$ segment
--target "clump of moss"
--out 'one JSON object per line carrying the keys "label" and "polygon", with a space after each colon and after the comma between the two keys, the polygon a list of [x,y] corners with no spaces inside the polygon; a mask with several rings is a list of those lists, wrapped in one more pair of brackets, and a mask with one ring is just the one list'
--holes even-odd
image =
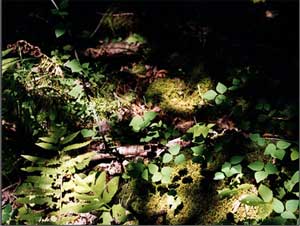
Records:
{"label": "clump of moss", "polygon": [[271,214],[272,210],[272,205],[267,203],[255,206],[250,206],[243,204],[239,201],[241,197],[247,194],[257,194],[258,192],[256,188],[253,184],[243,184],[233,191],[231,195],[223,198],[219,196],[215,196],[211,203],[207,212],[202,216],[201,223],[206,224],[214,224],[219,223],[226,222],[228,213],[229,214],[230,212],[233,216],[234,223],[239,223],[248,220],[253,219],[257,220],[264,219]]}
{"label": "clump of moss", "polygon": [[150,102],[154,103],[159,104],[162,109],[168,112],[174,112],[178,113],[189,114],[193,113],[195,106],[200,105],[204,103],[202,97],[201,99],[201,94],[204,94],[207,90],[207,84],[200,82],[197,85],[197,87],[193,87],[192,85],[188,85],[182,80],[178,78],[160,78],[151,83],[148,88],[146,92],[146,97]]}

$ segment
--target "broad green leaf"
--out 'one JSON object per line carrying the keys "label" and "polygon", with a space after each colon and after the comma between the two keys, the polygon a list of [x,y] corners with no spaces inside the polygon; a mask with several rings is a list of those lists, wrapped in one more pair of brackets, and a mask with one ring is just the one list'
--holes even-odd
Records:
{"label": "broad green leaf", "polygon": [[232,175],[240,173],[242,173],[242,168],[240,164],[232,166],[230,170]]}
{"label": "broad green leaf", "polygon": [[257,195],[253,194],[247,194],[249,195],[245,195],[240,201],[241,203],[252,206],[256,206],[264,203],[262,199],[260,199]]}
{"label": "broad green leaf", "polygon": [[46,161],[48,160],[46,159],[34,156],[28,155],[21,155],[22,157],[32,162],[38,163],[42,163]]}
{"label": "broad green leaf", "polygon": [[168,162],[172,161],[173,157],[171,154],[167,153],[166,152],[163,156],[163,163],[170,163]]}
{"label": "broad green leaf", "polygon": [[285,205],[287,211],[294,212],[298,209],[299,201],[300,200],[288,200]]}
{"label": "broad green leaf", "polygon": [[232,176],[231,172],[230,168],[231,170],[231,164],[229,162],[225,162],[222,166],[221,171],[225,173],[224,174],[228,177]]}
{"label": "broad green leaf", "polygon": [[208,100],[211,101],[209,100],[214,100],[215,98],[218,94],[213,90],[211,90],[207,91],[206,93],[204,93],[203,97]]}
{"label": "broad green leaf", "polygon": [[81,71],[83,70],[79,62],[77,61],[79,60],[74,59],[65,63],[65,66],[71,69],[72,73],[82,72]]}
{"label": "broad green leaf", "polygon": [[216,87],[217,92],[221,93],[219,94],[223,94],[227,91],[227,87],[223,84],[219,82],[218,83]]}
{"label": "broad green leaf", "polygon": [[11,216],[12,212],[12,208],[11,204],[7,204],[3,209],[2,207],[2,222],[1,222],[4,226],[4,224],[8,224],[8,222]]}
{"label": "broad green leaf", "polygon": [[218,95],[217,95],[215,99],[215,103],[218,105],[222,103],[226,100],[226,96],[221,94],[220,94]]}
{"label": "broad green leaf", "polygon": [[176,156],[174,160],[175,165],[176,164],[180,164],[184,162],[185,160],[185,155],[183,154],[179,154],[181,155]]}
{"label": "broad green leaf", "polygon": [[65,34],[66,30],[65,28],[60,27],[55,29],[55,34],[56,38],[58,38]]}
{"label": "broad green leaf", "polygon": [[248,165],[248,169],[249,168],[254,171],[261,171],[264,167],[264,163],[260,161],[256,161],[251,163]]}
{"label": "broad green leaf", "polygon": [[288,148],[291,144],[285,141],[281,140],[279,141],[278,141],[276,145],[278,149],[284,149]]}
{"label": "broad green leaf", "polygon": [[212,179],[217,180],[221,180],[225,178],[225,177],[224,173],[220,172],[216,172],[214,178]]}
{"label": "broad green leaf", "polygon": [[278,159],[282,160],[284,157],[286,153],[286,151],[282,149],[276,149],[275,151],[271,153],[271,156]]}
{"label": "broad green leaf", "polygon": [[112,216],[111,216],[110,212],[103,212],[101,216],[100,215],[100,219],[102,219],[102,224],[105,225],[111,225],[111,223],[113,220]]}
{"label": "broad green leaf", "polygon": [[157,182],[161,180],[162,176],[160,172],[155,172],[152,177],[152,182]]}
{"label": "broad green leaf", "polygon": [[276,198],[273,198],[272,207],[273,205],[273,210],[277,213],[282,213],[284,210],[284,206],[282,202]]}
{"label": "broad green leaf", "polygon": [[166,175],[162,175],[161,182],[163,184],[170,184],[171,183],[171,179],[170,176]]}
{"label": "broad green leaf", "polygon": [[233,85],[239,85],[240,84],[240,80],[235,78],[234,78],[232,82]]}
{"label": "broad green leaf", "polygon": [[127,218],[126,213],[126,209],[121,206],[121,204],[116,204],[112,206],[112,216],[118,224],[125,222]]}
{"label": "broad green leaf", "polygon": [[264,171],[259,171],[254,173],[256,174],[254,176],[257,183],[258,183],[266,178],[267,178],[268,174]]}
{"label": "broad green leaf", "polygon": [[292,149],[292,151],[290,155],[291,160],[294,161],[299,159],[299,151],[294,149]]}
{"label": "broad green leaf", "polygon": [[105,189],[104,190],[103,195],[103,199],[102,199],[105,203],[109,203],[112,199],[116,193],[118,189],[119,181],[119,177],[115,177],[111,179],[107,184]]}
{"label": "broad green leaf", "polygon": [[106,171],[103,171],[97,178],[94,185],[92,185],[92,189],[95,194],[99,197],[100,197],[100,196],[103,192],[106,186]]}
{"label": "broad green leaf", "polygon": [[274,174],[278,172],[278,170],[276,166],[270,163],[266,163],[265,167],[264,168],[265,172],[269,174]]}
{"label": "broad green leaf", "polygon": [[79,149],[88,145],[93,141],[91,140],[81,143],[73,144],[65,147],[61,150],[64,152],[76,149]]}
{"label": "broad green leaf", "polygon": [[142,174],[142,178],[147,181],[149,180],[149,176],[148,169],[144,169],[143,173]]}
{"label": "broad green leaf", "polygon": [[96,136],[96,132],[91,129],[83,129],[80,131],[82,135],[84,138]]}
{"label": "broad green leaf", "polygon": [[74,188],[75,191],[79,193],[87,193],[91,191],[91,189],[85,181],[77,174],[75,174],[74,177],[74,181],[76,185]]}
{"label": "broad green leaf", "polygon": [[281,213],[281,217],[285,219],[298,219],[296,217],[292,212],[288,211],[283,211],[285,212]]}
{"label": "broad green leaf", "polygon": [[56,150],[57,148],[57,147],[49,143],[45,143],[41,142],[39,143],[35,143],[36,145],[44,149],[49,150]]}
{"label": "broad green leaf", "polygon": [[176,144],[172,146],[167,150],[173,155],[177,155],[179,153],[180,149],[180,145],[178,144]]}
{"label": "broad green leaf", "polygon": [[6,56],[8,54],[14,49],[12,48],[8,48],[10,49],[2,50],[2,55],[1,53],[2,58]]}
{"label": "broad green leaf", "polygon": [[149,112],[145,112],[143,117],[145,122],[145,124],[147,124],[151,122],[157,115],[157,113],[152,111],[147,111]]}
{"label": "broad green leaf", "polygon": [[139,132],[142,128],[143,130],[144,125],[144,121],[142,117],[138,115],[136,116],[134,116],[131,121],[129,125],[130,126],[131,126],[134,132]]}
{"label": "broad green leaf", "polygon": [[202,155],[204,150],[204,146],[202,145],[197,145],[199,146],[195,146],[190,149],[193,151],[193,155],[196,156]]}
{"label": "broad green leaf", "polygon": [[72,89],[68,94],[73,97],[76,98],[78,98],[83,91],[83,87],[82,89],[81,85],[76,85],[76,86],[72,88]]}
{"label": "broad green leaf", "polygon": [[273,197],[273,193],[271,189],[266,186],[262,184],[261,184],[258,189],[258,192],[259,194],[265,202],[269,202],[271,201]]}
{"label": "broad green leaf", "polygon": [[41,140],[41,141],[54,144],[57,143],[57,138],[53,136],[49,136],[51,137],[40,137],[39,140]]}
{"label": "broad green leaf", "polygon": [[265,150],[264,154],[267,155],[268,155],[276,151],[276,146],[272,143],[270,145],[269,143],[265,149]]}
{"label": "broad green leaf", "polygon": [[152,163],[148,165],[149,172],[152,174],[156,174],[154,173],[158,172],[159,168],[156,164],[152,164]]}
{"label": "broad green leaf", "polygon": [[244,158],[244,156],[236,155],[234,156],[232,156],[230,160],[230,163],[234,165],[235,164],[237,164],[241,162]]}
{"label": "broad green leaf", "polygon": [[296,184],[297,183],[299,182],[299,171],[300,170],[296,171],[293,175],[291,179],[292,182]]}
{"label": "broad green leaf", "polygon": [[230,197],[238,193],[238,190],[236,189],[232,189],[224,188],[226,189],[218,190],[218,194],[221,199],[225,198],[226,197]]}
{"label": "broad green leaf", "polygon": [[80,132],[80,131],[73,133],[62,139],[60,142],[62,145],[66,144],[70,142],[75,139]]}
{"label": "broad green leaf", "polygon": [[259,137],[260,139],[260,134],[257,133],[253,134],[251,133],[249,136],[250,139],[254,142],[258,142]]}
{"label": "broad green leaf", "polygon": [[260,147],[264,147],[266,143],[265,139],[260,137],[259,139],[258,137],[257,143]]}
{"label": "broad green leaf", "polygon": [[15,61],[5,64],[2,64],[2,75],[10,68],[16,64],[19,60],[15,60]]}

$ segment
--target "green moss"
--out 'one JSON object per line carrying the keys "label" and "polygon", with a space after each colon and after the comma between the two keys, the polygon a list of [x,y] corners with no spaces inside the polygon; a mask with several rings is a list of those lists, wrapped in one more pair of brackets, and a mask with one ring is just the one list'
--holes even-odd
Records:
{"label": "green moss", "polygon": [[204,79],[199,82],[196,86],[191,85],[187,85],[184,81],[178,78],[160,78],[151,83],[148,88],[146,92],[146,96],[149,101],[160,105],[161,108],[166,111],[187,114],[193,113],[195,106],[204,104],[202,97],[201,96],[213,85],[209,79]]}
{"label": "green moss", "polygon": [[235,193],[228,197],[222,198],[222,199],[218,196],[214,196],[209,207],[209,211],[208,211],[202,216],[201,223],[208,224],[214,224],[219,223],[226,222],[227,214],[232,213],[234,217],[234,222],[237,223],[242,222],[246,220],[253,219],[259,220],[264,219],[271,214],[272,210],[272,205],[268,203],[256,206],[250,206],[242,204],[239,200],[243,195],[248,194],[257,194],[258,192],[255,186],[251,184],[244,184],[239,186]]}

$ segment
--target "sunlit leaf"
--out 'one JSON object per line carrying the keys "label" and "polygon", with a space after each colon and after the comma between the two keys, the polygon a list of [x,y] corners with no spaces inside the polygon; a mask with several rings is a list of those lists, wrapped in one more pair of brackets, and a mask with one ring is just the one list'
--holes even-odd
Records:
{"label": "sunlit leaf", "polygon": [[83,70],[79,62],[77,61],[79,60],[74,59],[65,63],[65,66],[71,69],[72,73],[82,72],[81,71]]}
{"label": "sunlit leaf", "polygon": [[65,34],[66,30],[65,28],[59,27],[55,29],[55,34],[56,38],[58,38]]}
{"label": "sunlit leaf", "polygon": [[219,82],[218,83],[216,87],[217,92],[221,93],[219,94],[223,94],[227,91],[227,87],[223,84]]}
{"label": "sunlit leaf", "polygon": [[273,210],[277,213],[282,213],[284,210],[284,206],[282,202],[276,198],[273,198],[272,207],[273,205]]}
{"label": "sunlit leaf", "polygon": [[80,132],[80,131],[73,133],[69,135],[60,141],[61,144],[63,145],[68,143],[75,139]]}
{"label": "sunlit leaf", "polygon": [[119,177],[115,177],[111,179],[107,184],[105,189],[104,190],[103,195],[103,199],[102,199],[105,203],[109,203],[112,199],[116,193],[118,189],[119,181]]}
{"label": "sunlit leaf", "polygon": [[261,171],[264,167],[264,163],[260,161],[256,161],[251,163],[248,165],[248,169],[249,168],[254,171]]}
{"label": "sunlit leaf", "polygon": [[294,212],[298,209],[299,201],[300,200],[288,200],[285,205],[287,211]]}
{"label": "sunlit leaf", "polygon": [[49,150],[56,150],[57,148],[57,147],[53,145],[54,144],[39,142],[41,143],[36,143],[36,145],[44,149]]}
{"label": "sunlit leaf", "polygon": [[286,151],[282,149],[277,149],[271,153],[271,156],[278,159],[282,160],[284,157],[286,153]]}
{"label": "sunlit leaf", "polygon": [[102,224],[105,225],[110,225],[113,220],[112,216],[111,216],[110,212],[103,212],[101,216],[100,215],[100,219],[102,219]]}
{"label": "sunlit leaf", "polygon": [[291,160],[294,161],[298,159],[299,159],[299,151],[294,149],[292,149],[292,151],[290,155]]}
{"label": "sunlit leaf", "polygon": [[261,184],[258,189],[258,192],[261,197],[262,197],[265,202],[269,202],[271,201],[273,197],[273,193],[271,189],[266,186],[262,184]]}
{"label": "sunlit leaf", "polygon": [[42,158],[34,156],[28,155],[21,155],[22,157],[32,162],[38,163],[42,163],[46,161],[47,159]]}
{"label": "sunlit leaf", "polygon": [[279,141],[278,141],[276,145],[278,149],[284,149],[288,148],[291,144],[285,141],[281,140]]}
{"label": "sunlit leaf", "polygon": [[269,174],[274,174],[278,172],[278,170],[276,166],[270,163],[266,163],[265,167],[264,168],[265,172]]}
{"label": "sunlit leaf", "polygon": [[285,212],[281,213],[281,217],[285,219],[298,219],[296,217],[292,212],[288,211],[283,211]]}
{"label": "sunlit leaf", "polygon": [[267,178],[268,174],[264,171],[259,171],[254,173],[256,174],[254,176],[257,183],[258,183],[266,178]]}
{"label": "sunlit leaf", "polygon": [[152,174],[156,173],[157,172],[158,172],[159,167],[156,165],[151,163],[151,164],[148,165],[149,172]]}
{"label": "sunlit leaf", "polygon": [[226,100],[226,96],[221,94],[219,95],[217,95],[215,99],[215,103],[218,105],[222,103]]}
{"label": "sunlit leaf", "polygon": [[157,182],[161,180],[162,176],[160,172],[155,172],[152,177],[152,182]]}
{"label": "sunlit leaf", "polygon": [[204,150],[204,146],[202,145],[197,145],[199,146],[195,146],[190,149],[193,151],[193,155],[196,156],[202,155],[202,154]]}
{"label": "sunlit leaf", "polygon": [[179,154],[181,155],[176,156],[174,160],[175,165],[176,164],[180,164],[184,162],[185,160],[185,155],[183,154]]}
{"label": "sunlit leaf", "polygon": [[177,155],[179,153],[180,149],[180,145],[178,144],[176,144],[172,146],[167,150],[173,155]]}
{"label": "sunlit leaf", "polygon": [[142,117],[138,115],[136,116],[134,116],[131,121],[129,125],[130,126],[131,126],[134,132],[138,132],[142,129],[144,125],[144,121]]}
{"label": "sunlit leaf", "polygon": [[267,155],[272,153],[276,151],[276,146],[275,145],[271,143],[270,145],[269,143],[265,149],[265,150],[264,154]]}
{"label": "sunlit leaf", "polygon": [[145,112],[143,116],[145,123],[146,124],[147,124],[153,120],[157,115],[157,113],[152,111],[147,111],[149,112]]}
{"label": "sunlit leaf", "polygon": [[167,153],[166,152],[163,156],[163,163],[170,163],[168,162],[172,161],[173,157],[171,154]]}
{"label": "sunlit leaf", "polygon": [[212,179],[217,180],[221,180],[225,178],[225,177],[224,173],[220,172],[216,172],[214,178]]}
{"label": "sunlit leaf", "polygon": [[211,90],[207,91],[206,93],[204,93],[203,97],[208,100],[214,100],[215,98],[218,94],[213,90]]}
{"label": "sunlit leaf", "polygon": [[106,186],[106,171],[103,171],[97,178],[94,185],[92,185],[92,189],[95,194],[99,197],[100,197],[100,196],[103,192]]}
{"label": "sunlit leaf", "polygon": [[126,209],[121,206],[121,204],[116,204],[112,206],[112,216],[116,221],[119,224],[125,222],[127,218],[126,213]]}
{"label": "sunlit leaf", "polygon": [[74,144],[67,146],[65,148],[64,147],[62,151],[64,152],[72,150],[79,149],[88,145],[93,141],[91,140],[81,143]]}
{"label": "sunlit leaf", "polygon": [[246,204],[252,206],[256,206],[264,203],[262,199],[260,199],[257,195],[253,194],[249,194],[247,195],[246,195],[240,199],[240,202],[244,204]]}

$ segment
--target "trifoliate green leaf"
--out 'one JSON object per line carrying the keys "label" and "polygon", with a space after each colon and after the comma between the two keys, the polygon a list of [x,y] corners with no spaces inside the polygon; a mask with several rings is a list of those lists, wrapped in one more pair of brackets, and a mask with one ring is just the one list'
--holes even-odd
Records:
{"label": "trifoliate green leaf", "polygon": [[278,159],[282,160],[284,157],[286,153],[286,151],[282,149],[276,149],[275,151],[271,153],[271,156]]}
{"label": "trifoliate green leaf", "polygon": [[176,144],[172,146],[167,150],[173,155],[177,155],[179,153],[180,149],[180,145],[178,144]]}
{"label": "trifoliate green leaf", "polygon": [[298,159],[299,159],[299,151],[295,149],[292,149],[292,151],[290,155],[291,160],[294,161]]}
{"label": "trifoliate green leaf", "polygon": [[190,149],[193,151],[193,155],[196,156],[202,155],[202,154],[204,150],[204,146],[202,145],[197,145],[199,146],[195,146]]}
{"label": "trifoliate green leaf", "polygon": [[215,103],[218,105],[222,103],[226,100],[226,96],[221,94],[220,94],[218,95],[217,95],[215,99]]}
{"label": "trifoliate green leaf", "polygon": [[252,206],[256,206],[264,203],[263,200],[262,200],[257,196],[254,194],[249,194],[247,195],[246,195],[243,197],[242,198],[240,201],[241,203]]}
{"label": "trifoliate green leaf", "polygon": [[298,219],[296,217],[292,212],[288,211],[283,211],[285,212],[281,213],[281,217],[285,219]]}
{"label": "trifoliate green leaf", "polygon": [[152,177],[152,182],[157,182],[161,180],[162,176],[160,172],[155,172]]}

